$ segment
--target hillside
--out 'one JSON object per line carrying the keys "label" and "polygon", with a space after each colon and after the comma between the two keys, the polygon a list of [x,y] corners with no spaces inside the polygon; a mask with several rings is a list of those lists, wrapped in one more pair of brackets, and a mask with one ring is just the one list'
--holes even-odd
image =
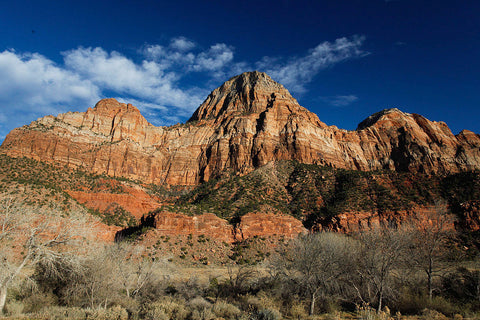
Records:
{"label": "hillside", "polygon": [[[307,229],[323,229],[350,232],[362,227],[367,228],[368,223],[385,223],[399,224],[409,215],[414,216],[416,211],[420,211],[439,202],[447,203],[457,214],[461,215],[460,204],[480,199],[480,171],[441,176],[383,171],[366,172],[311,165],[288,161],[282,161],[269,164],[241,177],[226,171],[220,177],[211,180],[183,195],[174,203],[163,207],[158,213],[173,212],[194,215],[213,213],[217,216],[226,220],[234,226],[240,223],[243,216],[251,212],[259,212],[293,216],[302,221]],[[362,217],[365,221],[359,221],[357,217]]]}
{"label": "hillside", "polygon": [[9,197],[15,198],[18,203],[34,206],[56,208],[66,213],[80,208],[88,210],[92,215],[99,216],[105,224],[124,227],[137,224],[137,220],[145,213],[156,208],[162,203],[172,201],[172,193],[165,190],[160,191],[152,185],[144,187],[137,183],[123,178],[114,178],[103,175],[91,174],[81,170],[71,170],[63,166],[43,162],[27,158],[13,158],[0,154],[0,191],[3,195],[2,198]]}

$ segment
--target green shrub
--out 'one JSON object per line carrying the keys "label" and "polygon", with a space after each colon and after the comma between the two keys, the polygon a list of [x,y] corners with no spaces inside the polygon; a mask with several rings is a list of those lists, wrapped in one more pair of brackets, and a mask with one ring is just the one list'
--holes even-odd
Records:
{"label": "green shrub", "polygon": [[357,311],[357,315],[359,320],[388,320],[391,318],[389,312],[380,311],[379,313],[374,309],[370,307],[366,306],[364,307],[359,307]]}
{"label": "green shrub", "polygon": [[443,314],[449,315],[453,316],[453,315],[462,311],[459,306],[453,304],[449,301],[442,297],[438,296],[434,297],[430,300],[428,296],[424,294],[417,294],[405,293],[401,295],[397,308],[403,314],[420,314],[426,309],[439,312]]}
{"label": "green shrub", "polygon": [[114,306],[114,307],[107,309],[101,309],[89,310],[87,313],[87,320],[127,320],[128,318],[128,312],[123,308],[119,306]]}
{"label": "green shrub", "polygon": [[176,299],[169,297],[164,297],[160,300],[149,304],[144,305],[143,316],[146,319],[175,319],[182,320],[187,319],[189,313],[185,306],[185,301],[180,299]]}
{"label": "green shrub", "polygon": [[212,310],[217,317],[221,317],[225,319],[226,320],[233,320],[238,319],[241,315],[241,310],[237,307],[234,305],[222,301],[218,301],[220,302],[215,303],[212,309]]}
{"label": "green shrub", "polygon": [[7,315],[13,317],[21,315],[24,311],[25,306],[23,302],[19,301],[10,301],[10,302],[6,304],[5,309]]}
{"label": "green shrub", "polygon": [[30,295],[26,297],[22,300],[24,304],[24,308],[23,312],[28,313],[33,313],[38,312],[47,307],[53,306],[57,304],[57,299],[52,293],[48,292],[44,292],[40,293],[39,292],[35,292]]}
{"label": "green shrub", "polygon": [[69,307],[54,306],[45,308],[40,312],[36,313],[37,317],[55,320],[72,319],[86,319],[88,310],[75,307]]}
{"label": "green shrub", "polygon": [[35,314],[40,318],[59,320],[67,319],[71,319],[104,320],[128,320],[128,315],[127,311],[123,308],[119,306],[115,306],[111,308],[105,309],[84,309],[76,307],[69,307],[56,306],[44,308],[41,312]]}
{"label": "green shrub", "polygon": [[289,314],[293,319],[302,320],[300,319],[305,319],[308,317],[308,313],[307,312],[304,304],[297,300],[295,301],[293,301],[291,307],[290,305]]}
{"label": "green shrub", "polygon": [[277,310],[273,309],[263,309],[255,312],[251,315],[251,319],[254,320],[278,320],[282,319],[281,313]]}
{"label": "green shrub", "polygon": [[189,301],[189,306],[191,310],[191,319],[194,320],[207,320],[214,319],[215,315],[212,310],[212,305],[208,301],[201,297],[197,297]]}

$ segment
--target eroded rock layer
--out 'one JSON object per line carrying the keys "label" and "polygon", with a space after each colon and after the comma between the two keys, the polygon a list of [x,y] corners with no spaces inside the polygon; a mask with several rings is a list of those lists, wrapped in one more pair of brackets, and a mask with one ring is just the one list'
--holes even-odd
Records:
{"label": "eroded rock layer", "polygon": [[472,132],[463,131],[455,137],[444,122],[431,121],[419,115],[405,113],[395,109],[384,110],[362,121],[356,131],[347,131],[323,124],[315,114],[300,106],[287,90],[264,73],[248,72],[231,79],[211,93],[186,124],[169,127],[156,127],[150,124],[134,106],[111,99],[102,100],[85,112],[71,112],[55,116],[47,116],[15,130],[8,135],[1,147],[1,152],[14,157],[26,157],[53,162],[75,168],[81,167],[90,172],[125,177],[147,183],[178,185],[196,185],[227,168],[242,174],[275,160],[290,160],[336,167],[363,170],[388,169],[402,171],[437,173],[457,172],[480,169],[480,136]]}
{"label": "eroded rock layer", "polygon": [[274,236],[281,235],[287,238],[292,238],[307,231],[303,226],[301,221],[291,216],[278,214],[257,213],[252,212],[241,217],[240,222],[237,226],[232,225],[226,220],[218,217],[210,213],[206,213],[199,215],[189,216],[178,213],[160,211],[153,214],[154,221],[153,226],[157,230],[157,235],[170,236],[186,235],[195,236],[204,236],[231,243],[238,241],[242,241],[257,236]]}

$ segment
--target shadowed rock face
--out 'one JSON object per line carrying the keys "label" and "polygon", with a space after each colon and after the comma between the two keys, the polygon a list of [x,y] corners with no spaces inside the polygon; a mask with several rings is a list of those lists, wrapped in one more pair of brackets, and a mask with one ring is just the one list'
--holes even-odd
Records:
{"label": "shadowed rock face", "polygon": [[455,172],[480,169],[480,136],[472,132],[463,131],[455,137],[445,123],[430,121],[420,115],[404,113],[397,109],[384,110],[362,121],[356,131],[347,131],[323,124],[315,114],[300,106],[287,90],[264,73],[248,72],[231,79],[211,93],[186,124],[169,127],[156,127],[147,122],[136,107],[110,99],[101,100],[93,109],[89,108],[86,112],[64,113],[56,117],[47,116],[20,128],[15,129],[6,137],[0,151],[14,157],[30,157],[38,160],[54,162],[74,168],[81,167],[91,172],[125,177],[147,183],[178,185],[196,185],[227,168],[243,174],[274,160],[296,160],[300,162],[362,170],[387,169],[401,171],[436,173]]}

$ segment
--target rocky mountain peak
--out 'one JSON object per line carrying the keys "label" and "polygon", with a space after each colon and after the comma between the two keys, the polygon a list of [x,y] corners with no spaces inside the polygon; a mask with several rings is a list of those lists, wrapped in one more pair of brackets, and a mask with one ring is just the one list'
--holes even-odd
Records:
{"label": "rocky mountain peak", "polygon": [[250,72],[246,72],[232,78],[225,83],[231,82],[236,86],[237,90],[241,91],[250,86],[255,87],[261,90],[269,90],[267,89],[277,90],[284,89],[283,85],[273,80],[270,76],[263,72],[255,71]]}
{"label": "rocky mountain peak", "polygon": [[221,120],[226,116],[238,114],[260,113],[271,107],[274,101],[280,101],[284,104],[292,106],[299,107],[298,102],[291,95],[288,90],[265,73],[257,71],[252,71],[233,77],[218,88],[211,92],[207,98],[195,112],[189,121],[197,120],[214,119]]}
{"label": "rocky mountain peak", "polygon": [[134,106],[132,104],[122,103],[113,98],[101,99],[96,105],[95,105],[93,109],[89,109],[88,112],[106,116],[114,116],[118,114],[125,114],[130,113],[136,115],[141,115],[140,111]]}
{"label": "rocky mountain peak", "polygon": [[399,118],[406,118],[411,116],[411,114],[403,112],[397,108],[389,108],[378,112],[371,115],[361,122],[358,125],[356,130],[362,130],[373,125],[379,121],[380,120],[388,116],[388,117]]}

